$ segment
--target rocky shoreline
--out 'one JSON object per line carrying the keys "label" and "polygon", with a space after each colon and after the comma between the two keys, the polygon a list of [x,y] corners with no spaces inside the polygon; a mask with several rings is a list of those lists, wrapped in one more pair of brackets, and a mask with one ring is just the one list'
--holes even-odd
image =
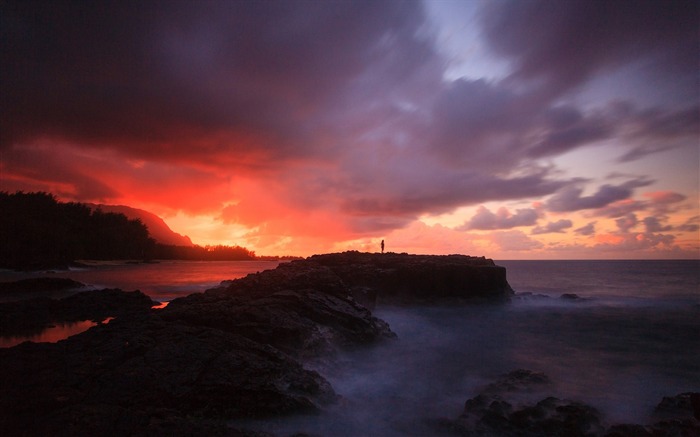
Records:
{"label": "rocky shoreline", "polygon": [[[173,300],[165,309],[153,310],[154,302],[141,293],[115,290],[87,291],[59,300],[46,299],[0,304],[3,333],[19,327],[41,327],[53,321],[116,319],[54,344],[28,342],[12,348],[0,349],[0,434],[5,435],[204,435],[255,436],[270,435],[235,426],[241,420],[319,413],[329,406],[342,404],[342,397],[320,373],[310,369],[310,363],[331,362],[340,351],[377,346],[396,337],[388,325],[370,312],[375,305],[419,305],[432,302],[503,302],[512,296],[505,269],[482,257],[347,253],[318,255],[222,284],[215,289]],[[425,428],[435,435],[622,435],[687,435],[698,430],[698,394],[682,394],[665,402],[669,424],[605,426],[593,407],[547,397],[532,405],[518,405],[506,395],[546,382],[546,376],[520,369],[495,382],[466,404],[463,415],[453,419],[425,419]]]}

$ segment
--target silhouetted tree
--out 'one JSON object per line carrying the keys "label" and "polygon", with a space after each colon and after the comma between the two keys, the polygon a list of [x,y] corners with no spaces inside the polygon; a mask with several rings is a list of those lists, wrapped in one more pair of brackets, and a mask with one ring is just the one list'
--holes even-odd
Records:
{"label": "silhouetted tree", "polygon": [[25,269],[60,266],[77,259],[132,259],[148,257],[154,250],[155,242],[149,235],[146,226],[138,220],[131,220],[122,214],[104,213],[98,210],[93,212],[88,206],[77,203],[59,203],[52,194],[44,192],[27,193],[19,192],[12,194],[0,191],[0,266]]}
{"label": "silhouetted tree", "polygon": [[173,246],[158,244],[150,237],[147,227],[138,219],[129,219],[123,214],[102,212],[79,203],[61,203],[51,194],[44,192],[27,193],[19,192],[12,194],[0,191],[0,267],[30,269],[63,266],[77,259],[170,259],[193,260],[248,260],[257,259],[254,252],[239,246]]}

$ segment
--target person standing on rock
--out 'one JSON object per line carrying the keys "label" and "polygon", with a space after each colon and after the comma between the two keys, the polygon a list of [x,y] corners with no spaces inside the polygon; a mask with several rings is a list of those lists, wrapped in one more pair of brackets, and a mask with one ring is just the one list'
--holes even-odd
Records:
{"label": "person standing on rock", "polygon": [[381,253],[385,253],[384,252],[385,245],[384,240],[382,240],[380,245],[381,247]]}

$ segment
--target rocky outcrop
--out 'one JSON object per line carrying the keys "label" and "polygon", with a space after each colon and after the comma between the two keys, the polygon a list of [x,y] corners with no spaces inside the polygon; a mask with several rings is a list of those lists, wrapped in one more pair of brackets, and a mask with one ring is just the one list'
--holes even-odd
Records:
{"label": "rocky outcrop", "polygon": [[457,300],[486,301],[503,300],[508,298],[514,293],[506,279],[506,271],[504,267],[498,266],[490,259],[460,255],[417,255],[390,253],[383,254],[350,252],[311,256],[307,262],[313,262],[329,268],[347,284],[358,298],[376,296],[376,303],[415,303],[434,302],[438,300]]}
{"label": "rocky outcrop", "polygon": [[31,278],[10,282],[0,282],[0,293],[4,294],[15,293],[32,293],[75,290],[86,287],[86,285],[68,278],[38,277],[40,278]]}
{"label": "rocky outcrop", "polygon": [[524,395],[528,393],[536,395],[545,392],[551,383],[545,374],[519,369],[502,376],[487,386],[476,396],[466,401],[463,413],[456,420],[440,419],[432,421],[432,429],[437,433],[466,437],[479,436],[533,437],[544,436],[589,437],[641,437],[646,436],[663,437],[700,435],[700,423],[694,415],[693,399],[700,397],[699,393],[686,393],[672,397],[665,397],[656,409],[657,418],[662,417],[663,419],[651,425],[627,424],[618,424],[607,427],[600,412],[593,407],[579,402],[548,396],[541,400],[533,402],[523,401]]}
{"label": "rocky outcrop", "polygon": [[242,335],[254,341],[270,345],[292,356],[305,359],[331,355],[339,348],[347,348],[370,343],[382,338],[390,338],[394,336],[386,323],[372,316],[368,310],[352,301],[311,289],[307,290],[283,290],[264,295],[221,297],[206,295],[194,295],[188,298],[171,302],[162,312],[162,317],[166,320],[178,322],[193,326],[204,326]]}
{"label": "rocky outcrop", "polygon": [[193,436],[219,429],[222,435],[242,435],[237,431],[227,430],[222,419],[275,416],[292,413],[315,413],[320,406],[335,400],[336,396],[331,387],[318,373],[306,370],[297,362],[274,348],[222,330],[166,322],[156,315],[148,317],[117,319],[56,344],[25,343],[14,348],[0,350],[3,371],[0,375],[0,432],[4,435],[150,435],[158,434],[189,435],[178,430],[190,430]]}
{"label": "rocky outcrop", "polygon": [[377,304],[396,303],[427,303],[443,301],[500,301],[508,299],[514,293],[507,281],[505,268],[498,266],[490,259],[460,255],[437,256],[433,255],[385,254],[350,252],[316,255],[306,259],[282,264],[275,269],[256,274],[228,283],[216,292],[266,293],[273,290],[323,287],[323,292],[342,297],[350,296],[357,302],[371,309]]}
{"label": "rocky outcrop", "polygon": [[117,317],[127,315],[148,313],[153,306],[158,304],[140,291],[126,292],[116,289],[84,291],[61,299],[52,299],[45,297],[10,302],[0,303],[0,330],[4,336],[23,335],[29,335],[40,331],[56,323],[64,323],[88,320],[98,322],[110,317]]}

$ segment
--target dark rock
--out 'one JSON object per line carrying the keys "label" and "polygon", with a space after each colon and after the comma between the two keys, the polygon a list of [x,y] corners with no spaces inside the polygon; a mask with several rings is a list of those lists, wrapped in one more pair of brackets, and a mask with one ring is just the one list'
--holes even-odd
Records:
{"label": "dark rock", "polygon": [[494,382],[488,385],[482,393],[493,394],[511,392],[526,392],[540,388],[540,386],[552,383],[544,373],[530,371],[525,369],[517,369],[505,375],[503,375]]}
{"label": "dark rock", "polygon": [[650,430],[646,427],[641,425],[633,424],[621,424],[619,425],[615,425],[609,428],[605,434],[605,437],[652,437],[653,435]]}
{"label": "dark rock", "polygon": [[[320,406],[334,401],[336,396],[329,384],[316,372],[305,370],[300,364],[273,348],[249,340],[241,336],[209,328],[188,326],[164,321],[152,314],[138,319],[118,320],[94,328],[57,344],[40,344],[26,343],[13,348],[0,350],[3,371],[0,375],[0,429],[4,435],[15,435],[19,429],[30,435],[74,435],[116,435],[147,434],[146,430],[160,419],[160,424],[186,422],[196,428],[200,418],[220,419],[264,417],[296,413],[316,413]],[[64,425],[70,425],[72,432],[59,432]],[[173,417],[162,419],[164,410]]]}
{"label": "dark rock", "polygon": [[378,303],[396,303],[429,302],[444,299],[477,300],[500,300],[507,299],[514,293],[507,281],[505,268],[498,266],[490,259],[460,255],[448,255],[444,256],[399,254],[393,253],[382,254],[350,252],[311,256],[306,262],[313,262],[328,267],[353,289],[376,291]]}
{"label": "dark rock", "polygon": [[469,430],[476,435],[535,436],[547,435],[564,436],[597,436],[602,434],[603,429],[598,411],[590,406],[574,402],[561,400],[553,397],[547,398],[533,406],[513,407],[509,402],[496,398],[478,397],[466,403],[464,413],[457,421],[462,428]]}
{"label": "dark rock", "polygon": [[656,423],[650,427],[653,437],[695,437],[700,436],[700,423],[694,419],[676,419],[672,420],[667,420]]}
{"label": "dark rock", "polygon": [[564,300],[569,300],[573,301],[577,300],[581,300],[581,297],[574,293],[565,293],[561,295],[560,298]]}
{"label": "dark rock", "polygon": [[669,397],[664,397],[654,410],[654,415],[659,421],[650,426],[651,432],[655,437],[700,436],[700,393],[691,392],[688,392]]}
{"label": "dark rock", "polygon": [[5,336],[26,335],[39,332],[55,323],[73,322],[87,320],[98,322],[108,317],[116,317],[149,312],[152,306],[158,304],[140,291],[126,292],[116,289],[104,289],[81,292],[61,299],[52,299],[44,297],[11,302],[0,303],[0,329]]}
{"label": "dark rock", "polygon": [[545,374],[522,369],[517,369],[489,384],[479,395],[466,401],[463,414],[449,426],[449,422],[441,421],[440,430],[451,430],[455,435],[475,436],[601,436],[604,430],[598,410],[584,404],[548,397],[534,404],[517,405],[518,400],[522,400],[521,394],[541,389],[552,384]]}
{"label": "dark rock", "polygon": [[[385,322],[372,316],[369,310],[348,298],[337,278],[331,275],[325,268],[316,266],[319,274],[314,285],[308,269],[304,269],[300,276],[284,275],[288,282],[278,282],[280,273],[276,270],[257,275],[252,275],[239,282],[235,281],[226,288],[174,300],[162,311],[162,318],[198,326],[206,326],[237,333],[260,343],[271,345],[293,356],[304,358],[317,357],[331,353],[337,348],[345,349],[367,344],[386,338],[396,337]],[[312,285],[317,288],[313,289],[302,288]],[[256,284],[264,288],[256,289]]]}
{"label": "dark rock", "polygon": [[10,282],[0,282],[0,293],[26,293],[70,290],[84,288],[85,284],[66,278],[41,277],[39,278],[31,278]]}
{"label": "dark rock", "polygon": [[689,437],[700,436],[700,423],[694,416],[697,412],[698,393],[685,393],[672,397],[664,397],[655,412],[657,416],[665,419],[651,425],[629,424],[617,424],[606,429],[602,421],[600,413],[593,407],[577,402],[548,397],[534,404],[530,403],[518,404],[523,399],[520,395],[549,385],[550,381],[545,374],[519,369],[501,377],[485,387],[483,391],[476,396],[466,401],[463,413],[455,420],[443,419],[426,421],[436,433],[464,436],[513,436],[524,437],[547,436],[664,437]]}
{"label": "dark rock", "polygon": [[689,418],[694,418],[700,421],[700,393],[687,392],[670,397],[664,397],[655,409],[655,414],[658,418],[669,419],[678,418],[682,419]]}

